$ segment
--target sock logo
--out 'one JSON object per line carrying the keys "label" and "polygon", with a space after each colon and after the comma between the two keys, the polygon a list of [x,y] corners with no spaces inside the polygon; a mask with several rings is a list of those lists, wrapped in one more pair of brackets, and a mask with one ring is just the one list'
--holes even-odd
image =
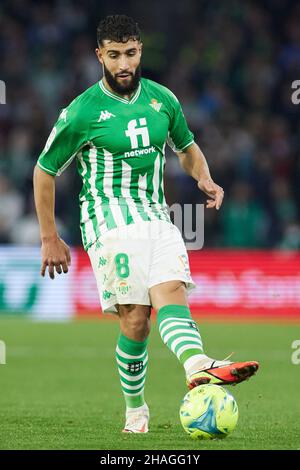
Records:
{"label": "sock logo", "polygon": [[128,364],[127,366],[127,370],[130,374],[134,374],[133,375],[142,371],[143,369],[143,361],[135,361],[133,362]]}
{"label": "sock logo", "polygon": [[190,323],[189,321],[189,326],[194,329],[198,331],[198,329],[196,323],[191,321]]}

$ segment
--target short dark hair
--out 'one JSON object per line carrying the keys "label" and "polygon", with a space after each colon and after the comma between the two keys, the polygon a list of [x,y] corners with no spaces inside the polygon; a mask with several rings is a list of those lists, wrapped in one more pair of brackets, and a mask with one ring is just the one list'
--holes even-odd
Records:
{"label": "short dark hair", "polygon": [[141,41],[141,32],[138,25],[132,18],[125,15],[109,15],[102,20],[99,24],[97,28],[97,42],[99,47],[103,45],[103,41],[108,40],[125,43],[130,39]]}

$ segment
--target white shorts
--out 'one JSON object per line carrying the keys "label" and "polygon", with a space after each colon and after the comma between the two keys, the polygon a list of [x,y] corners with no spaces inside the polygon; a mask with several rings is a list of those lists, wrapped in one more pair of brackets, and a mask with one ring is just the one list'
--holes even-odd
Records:
{"label": "white shorts", "polygon": [[153,286],[167,281],[178,280],[185,282],[188,294],[195,286],[191,276],[187,252],[180,232],[176,226],[168,222],[159,220],[152,220],[129,225],[110,230],[105,233],[89,248],[88,252],[96,279],[103,312],[117,313],[116,304],[130,304],[151,305],[149,294],[149,289]]}

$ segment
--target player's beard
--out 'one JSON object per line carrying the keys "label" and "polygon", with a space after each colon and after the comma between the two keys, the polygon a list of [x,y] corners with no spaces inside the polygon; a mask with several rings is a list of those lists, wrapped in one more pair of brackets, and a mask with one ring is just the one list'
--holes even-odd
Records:
{"label": "player's beard", "polygon": [[139,84],[141,76],[141,66],[139,65],[136,70],[134,74],[131,74],[131,79],[129,83],[127,84],[122,84],[117,81],[117,78],[114,78],[114,77],[106,67],[104,63],[103,65],[105,78],[108,84],[114,92],[120,95],[126,95],[134,92],[137,88]]}

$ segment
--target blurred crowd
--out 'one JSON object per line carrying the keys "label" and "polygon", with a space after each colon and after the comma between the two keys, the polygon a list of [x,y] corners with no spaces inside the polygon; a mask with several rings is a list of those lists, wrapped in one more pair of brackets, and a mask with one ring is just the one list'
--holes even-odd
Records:
{"label": "blurred crowd", "polygon": [[[101,77],[101,70],[95,56],[97,22],[107,14],[124,13],[134,17],[141,27],[144,50],[142,61],[143,75],[169,87],[180,100],[191,129],[208,160],[213,179],[225,189],[224,206],[220,212],[205,210],[205,246],[300,249],[300,106],[292,103],[292,83],[300,78],[300,4],[290,0],[248,1],[170,0],[145,2],[113,0],[108,1],[56,0],[47,2],[28,0],[2,0],[0,7],[0,79],[6,82],[6,105],[0,104],[0,243],[39,244],[39,232],[34,209],[32,183],[33,168],[61,109]],[[56,211],[60,233],[69,244],[80,244],[78,194],[80,190],[80,181],[74,165],[57,178]],[[207,198],[200,193],[194,180],[184,174],[175,155],[168,149],[165,186],[168,203],[203,203]]]}

